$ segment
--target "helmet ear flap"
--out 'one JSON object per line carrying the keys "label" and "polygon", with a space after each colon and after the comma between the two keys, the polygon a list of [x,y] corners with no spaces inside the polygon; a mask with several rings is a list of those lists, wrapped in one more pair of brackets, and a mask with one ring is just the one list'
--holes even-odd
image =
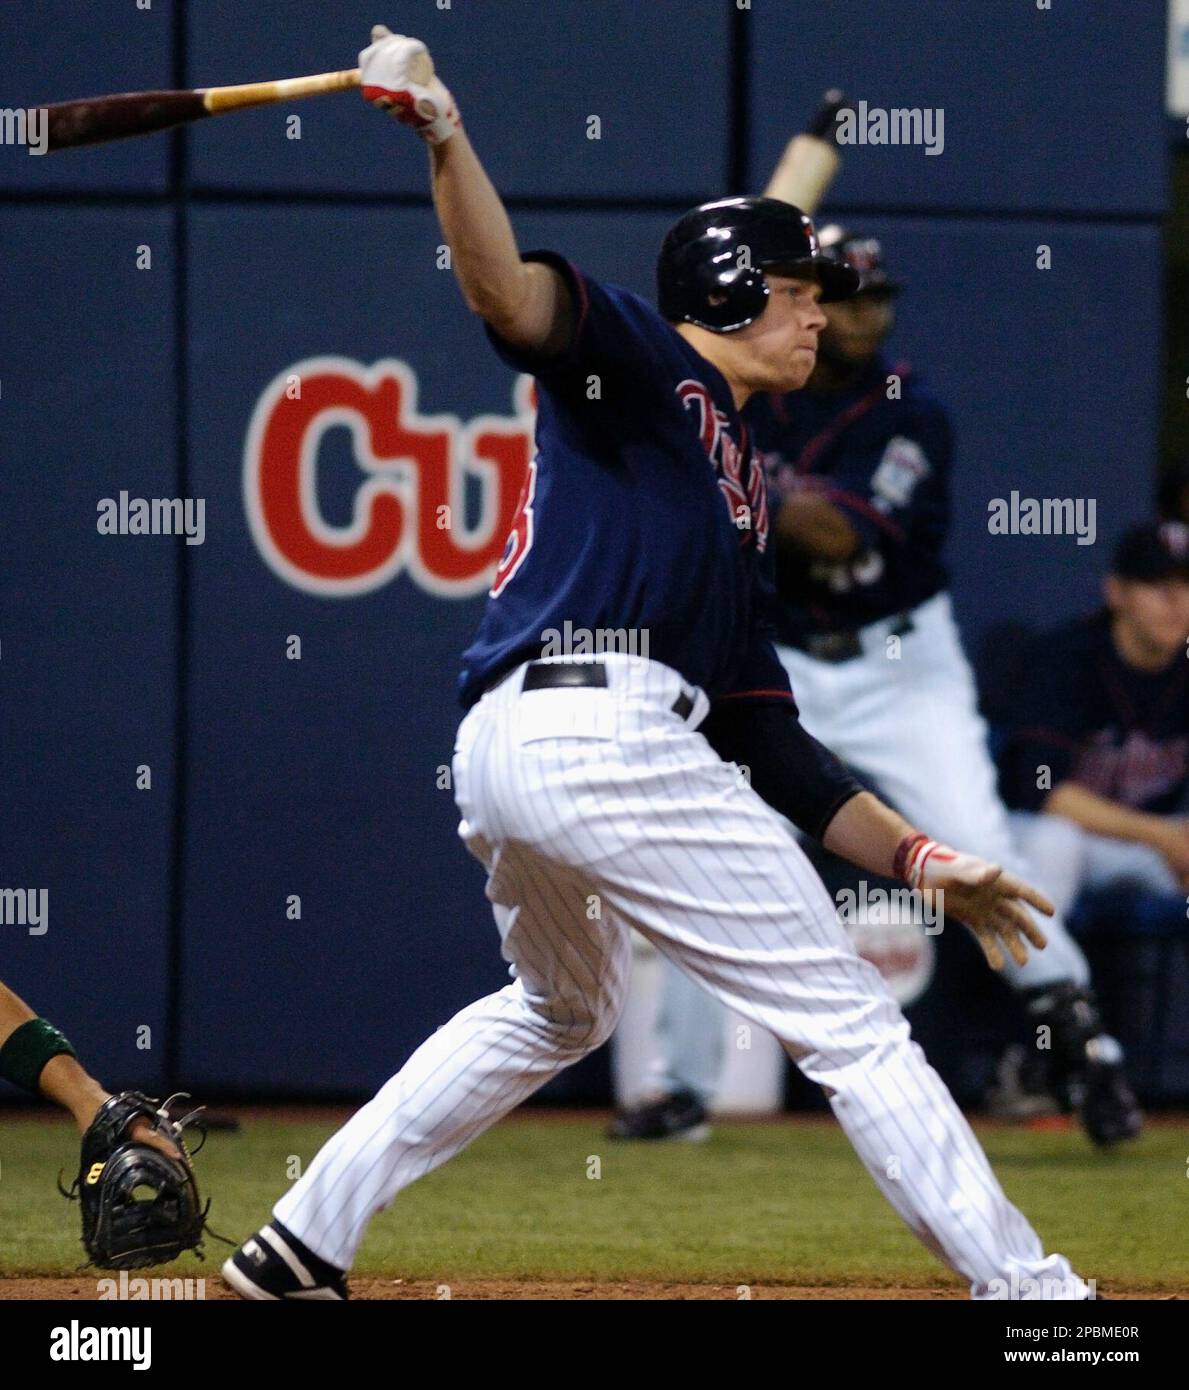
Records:
{"label": "helmet ear flap", "polygon": [[695,273],[699,289],[700,311],[692,321],[716,332],[729,332],[747,326],[763,312],[770,291],[763,270],[750,265],[729,264],[726,268],[718,269],[713,264],[704,262],[697,266]]}

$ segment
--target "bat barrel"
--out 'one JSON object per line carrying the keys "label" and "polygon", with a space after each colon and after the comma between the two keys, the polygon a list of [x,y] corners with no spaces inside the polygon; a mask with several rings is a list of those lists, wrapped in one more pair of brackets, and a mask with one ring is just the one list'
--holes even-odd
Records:
{"label": "bat barrel", "polygon": [[46,106],[48,125],[48,147],[51,151],[166,129],[208,115],[200,92],[172,91],[154,91],[84,99]]}

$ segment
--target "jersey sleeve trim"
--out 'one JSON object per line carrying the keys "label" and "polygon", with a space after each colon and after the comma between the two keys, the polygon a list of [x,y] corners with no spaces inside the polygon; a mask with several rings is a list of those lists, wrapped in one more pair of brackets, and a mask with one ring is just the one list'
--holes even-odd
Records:
{"label": "jersey sleeve trim", "polygon": [[522,262],[533,262],[547,265],[559,272],[571,295],[576,311],[576,320],[570,345],[556,360],[560,363],[569,363],[576,359],[579,346],[587,325],[590,309],[590,298],[585,276],[572,262],[559,254],[546,249],[540,249],[521,254]]}
{"label": "jersey sleeve trim", "polygon": [[750,699],[767,699],[776,698],[793,702],[794,696],[791,691],[777,688],[770,689],[754,689],[730,692],[719,697],[715,702],[716,704],[727,700]]}

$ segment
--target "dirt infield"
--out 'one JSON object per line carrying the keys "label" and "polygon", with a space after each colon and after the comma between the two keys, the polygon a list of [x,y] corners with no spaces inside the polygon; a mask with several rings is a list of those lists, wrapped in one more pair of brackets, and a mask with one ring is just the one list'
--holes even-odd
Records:
{"label": "dirt infield", "polygon": [[[364,1278],[352,1281],[352,1295],[357,1301],[419,1300],[630,1301],[741,1301],[742,1287],[691,1283],[627,1282],[601,1283],[489,1280],[460,1282],[449,1286],[426,1282]],[[959,1287],[915,1288],[781,1286],[750,1286],[750,1299],[770,1301],[872,1300],[953,1301],[966,1297]],[[0,1280],[0,1300],[96,1301],[98,1280],[78,1278],[13,1278]],[[203,1296],[212,1302],[236,1298],[216,1274],[206,1279]],[[1111,1298],[1168,1299],[1174,1294],[1111,1289]]]}
{"label": "dirt infield", "polygon": [[[634,1282],[608,1283],[492,1280],[488,1281],[464,1281],[448,1286],[425,1282],[364,1278],[352,1281],[352,1297],[358,1300],[560,1300],[571,1301],[614,1300],[739,1300],[742,1295],[737,1287],[702,1284]],[[867,1288],[759,1287],[751,1287],[752,1299],[953,1299],[961,1296],[961,1291],[953,1288],[898,1290]],[[97,1278],[21,1278],[0,1280],[0,1301],[13,1300],[85,1301],[98,1299]],[[235,1298],[217,1275],[205,1279],[205,1298],[211,1301]]]}

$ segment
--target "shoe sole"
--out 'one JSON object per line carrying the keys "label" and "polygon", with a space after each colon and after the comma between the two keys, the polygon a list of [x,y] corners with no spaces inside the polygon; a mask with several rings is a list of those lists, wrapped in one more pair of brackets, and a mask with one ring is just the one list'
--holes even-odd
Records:
{"label": "shoe sole", "polygon": [[645,1143],[700,1143],[710,1139],[712,1131],[711,1127],[707,1122],[692,1127],[671,1133],[647,1135],[618,1134],[608,1130],[607,1137],[618,1142]]}
{"label": "shoe sole", "polygon": [[235,1264],[233,1257],[229,1257],[222,1265],[221,1272],[224,1279],[241,1298],[256,1301],[284,1301],[272,1294],[246,1276]]}
{"label": "shoe sole", "polygon": [[1101,1149],[1110,1148],[1116,1145],[1129,1143],[1139,1138],[1142,1133],[1142,1126],[1117,1132],[1108,1135],[1100,1134],[1096,1135],[1088,1130],[1085,1131],[1088,1137],[1095,1146]]}
{"label": "shoe sole", "polygon": [[229,1258],[222,1266],[221,1273],[226,1282],[243,1298],[255,1301],[347,1301],[328,1287],[321,1286],[281,1296],[273,1294],[246,1275],[234,1263],[233,1258]]}

